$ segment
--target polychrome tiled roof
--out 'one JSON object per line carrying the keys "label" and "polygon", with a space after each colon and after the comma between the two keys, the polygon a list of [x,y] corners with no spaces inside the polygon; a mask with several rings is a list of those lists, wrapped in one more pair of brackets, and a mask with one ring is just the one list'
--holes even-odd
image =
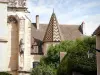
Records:
{"label": "polychrome tiled roof", "polygon": [[51,16],[51,18],[45,33],[43,41],[46,42],[56,42],[54,41],[58,42],[56,41],[61,41],[61,37],[59,29],[59,25],[55,14],[54,11]]}

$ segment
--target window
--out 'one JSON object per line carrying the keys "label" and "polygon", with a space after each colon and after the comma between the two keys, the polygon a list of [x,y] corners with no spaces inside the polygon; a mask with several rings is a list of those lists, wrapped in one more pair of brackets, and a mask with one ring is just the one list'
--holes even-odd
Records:
{"label": "window", "polygon": [[33,68],[34,68],[40,64],[38,63],[40,62],[36,61],[34,62],[33,63]]}
{"label": "window", "polygon": [[42,47],[42,41],[39,40],[34,38],[32,42],[31,50],[31,54],[43,54]]}

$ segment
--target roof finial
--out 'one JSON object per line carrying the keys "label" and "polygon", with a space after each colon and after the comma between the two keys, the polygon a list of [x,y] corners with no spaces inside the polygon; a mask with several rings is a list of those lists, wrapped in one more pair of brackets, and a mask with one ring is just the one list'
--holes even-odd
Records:
{"label": "roof finial", "polygon": [[53,9],[53,14],[54,12],[54,7]]}

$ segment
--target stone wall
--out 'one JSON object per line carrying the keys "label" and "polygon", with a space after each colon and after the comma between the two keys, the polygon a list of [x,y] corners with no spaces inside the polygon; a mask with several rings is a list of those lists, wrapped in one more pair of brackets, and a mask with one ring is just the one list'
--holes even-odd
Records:
{"label": "stone wall", "polygon": [[[97,64],[97,75],[100,75],[100,52],[96,52]],[[100,35],[97,35],[96,38],[96,48],[100,50]]]}
{"label": "stone wall", "polygon": [[[8,36],[8,47],[9,53],[8,57],[9,61],[7,62],[9,62],[8,66],[9,70],[7,70],[12,72],[9,72],[14,75],[17,75],[18,65],[18,55],[19,47],[19,43],[18,39],[19,41],[18,34],[18,24],[11,22],[12,23],[8,23],[8,27],[9,31]],[[13,73],[14,73],[15,74],[13,74]]]}
{"label": "stone wall", "polygon": [[8,29],[7,26],[8,28],[7,23],[7,3],[3,3],[3,1],[0,1],[0,11],[1,9],[0,14],[0,71],[7,71],[8,69],[8,38],[7,40],[8,36],[7,38],[8,33]]}
{"label": "stone wall", "polygon": [[7,4],[5,3],[0,3],[0,8],[1,6],[0,11],[1,9],[0,14],[0,38],[5,39],[3,38],[7,38],[8,33],[7,22]]}
{"label": "stone wall", "polygon": [[30,71],[31,67],[32,67],[31,62],[31,22],[26,16],[25,23],[25,45],[24,58],[24,71]]}

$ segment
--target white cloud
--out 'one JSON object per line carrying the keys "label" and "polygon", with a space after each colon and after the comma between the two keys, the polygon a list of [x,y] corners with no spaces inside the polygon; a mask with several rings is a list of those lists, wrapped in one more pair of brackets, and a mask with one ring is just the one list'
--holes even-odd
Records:
{"label": "white cloud", "polygon": [[36,14],[40,15],[40,22],[43,23],[48,23],[52,12],[53,10],[53,8],[55,8],[55,12],[57,16],[58,20],[59,23],[68,24],[81,24],[82,21],[85,21],[85,30],[84,28],[85,32],[83,33],[90,34],[91,34],[99,24],[100,22],[100,14],[98,13],[89,14],[94,11],[98,11],[97,9],[95,10],[92,9],[95,8],[100,7],[100,1],[94,0],[96,1],[91,0],[91,1],[84,2],[85,0],[84,1],[80,0],[74,0],[76,1],[70,0],[29,0],[28,2],[28,6],[30,13],[31,11],[30,17],[32,18],[32,22],[35,22],[35,15],[38,15]]}
{"label": "white cloud", "polygon": [[100,14],[95,14],[97,15],[90,16],[86,18],[85,31],[86,34],[92,34],[96,28],[100,25]]}
{"label": "white cloud", "polygon": [[[89,15],[91,16],[86,15],[82,17],[79,17],[75,19],[70,19],[72,20],[67,21],[67,24],[77,24],[75,25],[80,24],[84,21],[85,22],[84,27],[84,34],[89,35],[91,35],[100,24],[100,14],[95,14],[97,15]],[[64,20],[66,19],[64,18],[63,18]]]}

